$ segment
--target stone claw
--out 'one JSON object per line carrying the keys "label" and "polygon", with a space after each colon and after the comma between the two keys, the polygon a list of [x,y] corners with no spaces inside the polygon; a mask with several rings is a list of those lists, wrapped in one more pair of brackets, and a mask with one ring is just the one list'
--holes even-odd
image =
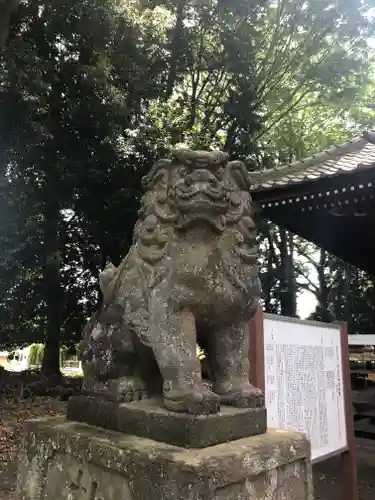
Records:
{"label": "stone claw", "polygon": [[250,384],[243,386],[236,389],[232,389],[226,393],[219,394],[220,400],[221,403],[227,405],[234,406],[238,408],[263,408],[265,403],[264,398],[263,392],[259,389]]}
{"label": "stone claw", "polygon": [[220,411],[220,397],[206,388],[198,388],[200,389],[183,390],[177,391],[179,390],[168,391],[164,396],[164,405],[166,409],[174,412],[185,413],[196,415],[202,415],[215,414]]}
{"label": "stone claw", "polygon": [[116,392],[118,401],[128,403],[145,399],[148,399],[149,396],[146,389],[146,386],[142,379],[134,376],[126,376],[112,381],[111,382],[110,392]]}

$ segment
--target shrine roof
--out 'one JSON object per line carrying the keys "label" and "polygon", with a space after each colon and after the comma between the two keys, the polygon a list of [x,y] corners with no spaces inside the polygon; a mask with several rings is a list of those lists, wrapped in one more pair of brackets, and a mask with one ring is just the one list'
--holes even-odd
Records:
{"label": "shrine roof", "polygon": [[312,242],[353,265],[375,275],[375,260],[373,256],[375,245],[375,192],[375,131],[369,131],[359,137],[340,145],[337,145],[301,161],[270,171],[250,173],[251,192],[254,203],[254,211],[291,232]]}
{"label": "shrine roof", "polygon": [[353,173],[360,170],[367,169],[375,169],[375,131],[364,132],[363,137],[355,138],[342,144],[333,146],[323,151],[302,160],[283,166],[279,168],[265,171],[257,171],[250,174],[252,184],[251,193],[259,193],[275,189],[280,189],[295,186],[304,183],[310,183],[324,179]]}

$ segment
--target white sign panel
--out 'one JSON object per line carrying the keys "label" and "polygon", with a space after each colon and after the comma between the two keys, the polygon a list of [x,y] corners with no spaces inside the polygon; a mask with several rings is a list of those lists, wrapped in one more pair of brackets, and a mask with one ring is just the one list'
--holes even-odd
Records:
{"label": "white sign panel", "polygon": [[312,322],[304,322],[290,318],[265,315],[264,324],[265,384],[266,405],[268,414],[267,421],[269,427],[299,431],[306,433],[311,441],[311,457],[314,462],[347,449],[347,443],[342,366],[340,329],[339,325],[330,325]]}

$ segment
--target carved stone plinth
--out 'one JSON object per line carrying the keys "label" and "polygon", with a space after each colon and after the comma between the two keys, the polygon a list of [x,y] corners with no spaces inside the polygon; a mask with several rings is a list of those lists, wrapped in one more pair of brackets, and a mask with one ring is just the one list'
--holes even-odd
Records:
{"label": "carved stone plinth", "polygon": [[17,500],[222,500],[312,500],[311,481],[311,468],[309,458],[309,443],[301,434],[276,431],[198,450],[182,448],[143,438],[67,421],[63,418],[51,418],[27,422],[21,451]]}
{"label": "carved stone plinth", "polygon": [[266,412],[265,407],[241,409],[223,405],[219,414],[203,415],[194,416],[189,414],[172,412],[164,409],[158,400],[135,401],[131,403],[119,403],[101,398],[96,398],[82,395],[70,398],[68,405],[68,419],[148,438],[174,445],[190,448],[202,448],[266,432],[267,427]]}

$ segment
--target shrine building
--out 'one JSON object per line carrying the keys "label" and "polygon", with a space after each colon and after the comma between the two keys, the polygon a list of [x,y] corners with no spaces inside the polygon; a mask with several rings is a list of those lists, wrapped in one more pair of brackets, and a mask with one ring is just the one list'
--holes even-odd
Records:
{"label": "shrine building", "polygon": [[357,138],[340,145],[332,147],[308,158],[277,169],[251,173],[251,193],[255,206],[265,217],[292,232],[312,242],[353,265],[371,273],[375,273],[375,257],[372,253],[375,247],[375,130],[363,134],[362,138]]}

